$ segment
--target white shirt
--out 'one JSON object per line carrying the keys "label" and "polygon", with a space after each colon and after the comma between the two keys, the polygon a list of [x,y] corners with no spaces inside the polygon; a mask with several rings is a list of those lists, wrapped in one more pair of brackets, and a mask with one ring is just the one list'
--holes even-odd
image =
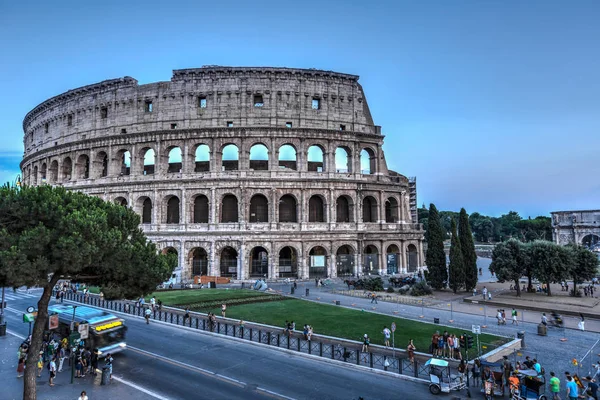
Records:
{"label": "white shirt", "polygon": [[56,372],[56,365],[54,361],[52,360],[50,363],[50,371],[52,372]]}
{"label": "white shirt", "polygon": [[155,305],[155,299],[153,298],[152,297],[150,301],[152,305]]}
{"label": "white shirt", "polygon": [[146,316],[150,316],[151,315],[151,311],[150,309],[146,309],[145,314]]}
{"label": "white shirt", "polygon": [[84,396],[81,396],[77,399],[80,400],[89,400],[88,396],[86,395],[82,395]]}
{"label": "white shirt", "polygon": [[386,339],[390,339],[389,338],[391,334],[390,330],[387,328],[386,327],[383,331],[384,335]]}

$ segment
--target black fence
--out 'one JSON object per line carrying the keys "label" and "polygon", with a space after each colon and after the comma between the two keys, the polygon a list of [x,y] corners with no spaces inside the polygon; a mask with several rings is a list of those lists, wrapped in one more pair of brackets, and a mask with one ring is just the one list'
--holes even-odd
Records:
{"label": "black fence", "polygon": [[[267,327],[244,327],[230,321],[217,318],[216,322],[212,322],[205,316],[199,316],[195,313],[186,318],[182,311],[159,309],[156,305],[150,319],[232,337],[317,356],[409,376],[429,380],[429,371],[422,360],[416,359],[411,363],[404,351],[398,349],[395,357],[374,351],[362,352],[361,344],[340,343],[328,338],[314,338],[307,340],[296,333],[289,335],[282,331]],[[65,295],[65,299],[126,314],[143,317],[149,304],[139,307],[137,302],[120,300],[112,301],[107,301],[95,295],[85,295],[68,291]]]}

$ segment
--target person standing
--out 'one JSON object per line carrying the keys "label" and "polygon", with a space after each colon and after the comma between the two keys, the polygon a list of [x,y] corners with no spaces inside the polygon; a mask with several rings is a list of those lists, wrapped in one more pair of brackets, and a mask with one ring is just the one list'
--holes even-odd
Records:
{"label": "person standing", "polygon": [[391,332],[387,327],[385,325],[382,332],[384,336],[384,344],[387,349],[389,346],[389,342],[391,334]]}
{"label": "person standing", "polygon": [[552,400],[560,400],[560,394],[559,396],[560,390],[560,382],[559,378],[556,377],[554,372],[550,372],[551,377],[549,381],[550,386],[550,390],[552,394],[553,395]]}
{"label": "person standing", "polygon": [[509,380],[511,376],[511,372],[512,368],[507,356],[503,356],[503,367],[505,382],[506,386],[509,386],[510,382]]}
{"label": "person standing", "polygon": [[112,378],[113,368],[113,364],[114,360],[111,354],[109,352],[106,356],[105,361],[105,368],[106,366],[109,370],[109,376],[111,380]]}
{"label": "person standing", "polygon": [[90,362],[91,364],[92,372],[91,370],[92,375],[97,376],[98,362],[99,351],[96,347],[91,354]]}
{"label": "person standing", "polygon": [[156,299],[154,295],[150,300],[151,307],[152,311],[154,311],[156,304]]}
{"label": "person standing", "polygon": [[482,290],[483,300],[486,300],[488,292],[488,290],[486,286],[484,286]]}
{"label": "person standing", "polygon": [[223,303],[221,307],[221,311],[222,317],[226,317],[226,311],[227,307],[225,303]]}
{"label": "person standing", "polygon": [[41,377],[42,372],[44,364],[43,355],[43,354],[41,351],[37,362],[38,376],[39,377]]}
{"label": "person standing", "polygon": [[145,315],[146,323],[149,324],[150,316],[151,316],[151,312],[150,308],[146,308],[145,313]]}
{"label": "person standing", "polygon": [[473,379],[473,384],[474,382],[475,386],[479,386],[480,383],[481,369],[480,359],[475,359],[471,370]]}
{"label": "person standing", "polygon": [[54,382],[53,381],[56,375],[57,368],[56,365],[55,361],[55,357],[53,357],[50,362],[49,369],[50,375],[49,380],[49,384],[50,386],[54,386]]}
{"label": "person standing", "polygon": [[598,389],[598,385],[593,379],[591,376],[588,376],[583,379],[587,382],[588,385],[584,393],[592,399],[597,400],[598,400],[598,394],[597,396]]}
{"label": "person standing", "polygon": [[363,352],[368,352],[369,350],[370,340],[367,334],[364,334],[363,340],[362,351]]}
{"label": "person standing", "polygon": [[512,317],[512,324],[518,326],[517,313],[517,311],[513,308],[511,313]]}
{"label": "person standing", "polygon": [[17,371],[17,378],[18,378],[22,377],[24,372],[25,366],[25,359],[24,357],[20,357],[18,362]]}
{"label": "person standing", "polygon": [[185,325],[186,320],[189,319],[190,319],[191,322],[189,311],[190,311],[189,308],[190,307],[186,307],[182,325]]}
{"label": "person standing", "polygon": [[578,327],[581,331],[585,331],[585,319],[582,313],[580,313],[580,320],[578,324]]}
{"label": "person standing", "polygon": [[62,372],[63,368],[64,361],[66,358],[66,349],[65,347],[61,345],[58,352],[59,362],[58,372]]}
{"label": "person standing", "polygon": [[545,313],[542,314],[541,323],[545,326],[547,326],[547,317]]}
{"label": "person standing", "polygon": [[414,353],[416,350],[416,348],[413,342],[413,339],[410,339],[407,348],[408,355],[409,357],[409,361],[410,363],[414,363]]}
{"label": "person standing", "polygon": [[578,399],[579,396],[578,391],[578,387],[577,383],[573,380],[573,377],[569,375],[566,379],[568,379],[567,380],[566,386],[567,396],[569,400],[574,400]]}
{"label": "person standing", "polygon": [[78,399],[79,400],[89,400],[89,399],[85,391],[82,391]]}

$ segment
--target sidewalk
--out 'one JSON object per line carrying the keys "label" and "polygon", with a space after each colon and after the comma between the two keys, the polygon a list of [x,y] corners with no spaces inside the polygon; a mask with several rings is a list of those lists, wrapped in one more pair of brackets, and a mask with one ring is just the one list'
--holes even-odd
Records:
{"label": "sidewalk", "polygon": [[[90,400],[119,399],[147,400],[148,396],[128,386],[114,381],[109,385],[100,386],[100,375],[94,377],[89,375],[84,378],[74,379],[74,383],[70,385],[70,368],[66,360],[62,372],[58,373],[54,381],[56,386],[50,387],[48,383],[49,374],[45,366],[42,372],[41,377],[37,379],[37,393],[38,399],[49,400],[77,400],[82,391],[86,391]],[[17,400],[23,398],[23,386],[24,378],[17,378],[17,349],[23,340],[8,333],[6,336],[0,337],[0,376],[2,376],[2,393],[0,397],[4,400]]]}

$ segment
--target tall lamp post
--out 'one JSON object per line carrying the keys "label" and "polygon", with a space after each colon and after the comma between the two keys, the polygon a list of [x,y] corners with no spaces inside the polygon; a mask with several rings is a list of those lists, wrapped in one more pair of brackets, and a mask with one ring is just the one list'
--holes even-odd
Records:
{"label": "tall lamp post", "polygon": [[[2,292],[0,306],[0,336],[4,336],[6,333],[6,326],[4,314],[5,302],[5,288],[3,284],[2,288]],[[21,186],[21,176],[22,175],[18,174],[17,175],[14,182],[14,185],[18,190]]]}

